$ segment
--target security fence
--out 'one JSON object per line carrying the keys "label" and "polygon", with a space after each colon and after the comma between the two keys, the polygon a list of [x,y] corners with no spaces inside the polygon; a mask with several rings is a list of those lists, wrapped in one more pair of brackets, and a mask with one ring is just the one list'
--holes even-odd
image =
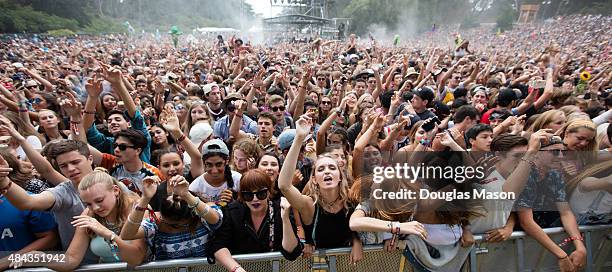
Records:
{"label": "security fence", "polygon": [[[350,248],[343,248],[327,250],[318,250],[313,258],[299,258],[294,261],[286,261],[279,252],[238,255],[233,256],[247,271],[331,271],[365,271],[369,272],[406,271],[412,271],[410,264],[399,252],[384,252],[381,246],[365,246],[364,251],[364,259],[356,265],[349,264]],[[557,259],[533,239],[528,236],[523,232],[514,232],[508,240],[502,243],[485,243],[480,235],[475,235],[476,243],[467,260],[463,266],[461,271],[558,271]],[[612,271],[612,225],[600,225],[596,226],[581,226],[580,229],[584,236],[584,242],[587,249],[587,264],[585,268],[585,272],[600,271]],[[189,271],[226,271],[221,265],[208,263],[206,258],[192,258],[152,262],[130,269],[123,263],[88,265],[82,267],[76,271],[117,271],[140,270],[160,272]],[[567,236],[562,228],[550,228],[544,230],[556,243],[561,241]],[[51,271],[43,268],[28,268],[14,271]],[[571,248],[565,250],[571,252]]]}

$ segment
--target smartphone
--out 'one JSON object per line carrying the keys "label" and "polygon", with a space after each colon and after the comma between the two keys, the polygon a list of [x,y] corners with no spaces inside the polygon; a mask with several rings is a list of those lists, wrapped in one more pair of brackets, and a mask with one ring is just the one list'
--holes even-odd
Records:
{"label": "smartphone", "polygon": [[434,117],[430,120],[426,122],[426,123],[422,125],[423,130],[424,130],[427,132],[431,131],[437,126],[435,125],[440,123],[440,122],[437,116],[435,117]]}
{"label": "smartphone", "polygon": [[545,80],[533,80],[532,82],[531,80],[530,86],[535,89],[541,89],[545,88],[546,82]]}

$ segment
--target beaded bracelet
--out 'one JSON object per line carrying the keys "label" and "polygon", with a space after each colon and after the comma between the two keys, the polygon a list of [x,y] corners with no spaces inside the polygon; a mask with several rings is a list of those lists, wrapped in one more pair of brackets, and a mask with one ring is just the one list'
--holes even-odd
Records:
{"label": "beaded bracelet", "polygon": [[569,242],[578,240],[579,241],[584,241],[584,239],[580,236],[576,237],[569,237],[565,239],[560,243],[558,245],[561,247],[567,245]]}

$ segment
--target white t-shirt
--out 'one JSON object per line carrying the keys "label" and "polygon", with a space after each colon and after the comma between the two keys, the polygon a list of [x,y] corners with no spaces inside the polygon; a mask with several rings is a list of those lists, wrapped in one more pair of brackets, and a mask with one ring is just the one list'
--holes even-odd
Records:
{"label": "white t-shirt", "polygon": [[[189,185],[189,190],[195,193],[200,197],[207,202],[214,202],[220,200],[220,196],[221,192],[228,188],[227,181],[218,187],[214,187],[209,184],[204,178],[205,174],[203,174],[196,179]],[[240,173],[231,170],[232,177],[234,184],[233,189],[236,193],[239,191],[239,185],[241,177]]]}
{"label": "white t-shirt", "polygon": [[[41,150],[42,148],[42,144],[39,138],[35,136],[29,136],[26,138],[26,142],[32,146],[35,150]],[[27,157],[22,147],[20,145],[16,150],[18,156],[20,160],[25,160],[28,158]]]}
{"label": "white t-shirt", "polygon": [[[477,234],[484,233],[487,231],[505,226],[513,208],[514,200],[506,199],[482,199],[482,204],[487,212],[486,216],[478,217],[470,221],[470,228],[471,232]],[[497,170],[494,170],[487,178],[474,184],[475,188],[479,190],[484,189],[488,192],[503,192],[503,185],[506,180]]]}
{"label": "white t-shirt", "polygon": [[587,213],[590,209],[591,205],[593,205],[593,212],[596,214],[607,214],[612,213],[612,195],[606,191],[597,190],[595,191],[585,192],[581,190],[580,186],[577,186],[571,195],[569,201],[569,203],[573,213],[577,216]]}

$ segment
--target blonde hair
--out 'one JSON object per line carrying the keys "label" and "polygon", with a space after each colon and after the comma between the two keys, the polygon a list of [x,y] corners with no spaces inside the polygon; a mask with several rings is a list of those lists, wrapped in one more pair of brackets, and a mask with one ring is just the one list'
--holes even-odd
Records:
{"label": "blonde hair", "polygon": [[19,116],[17,113],[9,111],[3,113],[3,116],[10,121],[18,132],[23,136],[27,138],[29,136],[36,136],[40,140],[43,147],[46,143],[46,139],[39,134],[32,125],[27,123],[21,118]]}
{"label": "blonde hair", "polygon": [[[138,196],[132,192],[124,192],[124,191],[119,183],[114,177],[110,176],[105,168],[97,167],[93,172],[83,177],[78,186],[78,191],[85,191],[97,184],[103,184],[109,190],[113,190],[114,186],[119,187],[119,194],[117,197],[117,201],[115,205],[117,210],[117,218],[115,218],[116,223],[115,225],[121,229],[128,216],[131,211],[132,205],[138,200]],[[102,218],[95,214],[92,217],[100,222]]]}
{"label": "blonde hair", "polygon": [[528,131],[530,132],[534,132],[538,131],[542,129],[554,121],[554,120],[559,114],[563,114],[565,116],[564,112],[560,110],[549,110],[539,115],[530,127]]}
{"label": "blonde hair", "polygon": [[592,139],[584,150],[580,150],[578,157],[582,160],[583,164],[587,164],[596,160],[599,145],[597,139],[597,128],[595,124],[589,120],[577,119],[568,122],[562,127],[561,127],[557,133],[563,140],[565,143],[565,139],[568,134],[577,132],[579,129],[583,128],[593,131],[594,135]]}
{"label": "blonde hair", "polygon": [[236,150],[240,150],[245,153],[248,158],[252,158],[255,160],[260,157],[261,152],[262,153],[261,149],[255,140],[248,138],[244,138],[237,141],[233,146],[231,154],[230,163],[231,170],[238,171],[233,155],[235,154]]}
{"label": "blonde hair", "polygon": [[[315,180],[315,176],[316,170],[313,170],[310,178],[303,190],[303,194],[310,197],[314,200],[315,206],[321,198],[319,186]],[[344,175],[343,171],[341,171],[338,166],[337,169],[340,176],[339,188],[340,200],[343,204],[348,213],[350,201],[349,196],[349,190],[348,179]],[[318,156],[313,169],[316,169],[317,162],[318,162],[323,158],[328,158],[332,159],[337,166],[337,163],[333,157],[329,153],[325,153]]]}

